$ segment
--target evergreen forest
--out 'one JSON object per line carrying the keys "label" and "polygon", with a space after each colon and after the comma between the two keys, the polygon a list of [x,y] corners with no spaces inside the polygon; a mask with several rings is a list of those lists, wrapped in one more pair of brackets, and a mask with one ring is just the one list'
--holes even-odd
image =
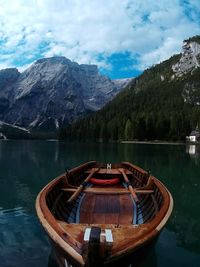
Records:
{"label": "evergreen forest", "polygon": [[184,140],[196,126],[198,123],[200,126],[200,68],[197,68],[190,72],[180,77],[175,77],[171,66],[178,62],[181,56],[180,54],[174,56],[167,60],[144,71],[143,74],[136,78],[120,93],[109,103],[99,111],[94,113],[71,124],[60,132],[60,139],[77,140],[111,141],[130,140]]}

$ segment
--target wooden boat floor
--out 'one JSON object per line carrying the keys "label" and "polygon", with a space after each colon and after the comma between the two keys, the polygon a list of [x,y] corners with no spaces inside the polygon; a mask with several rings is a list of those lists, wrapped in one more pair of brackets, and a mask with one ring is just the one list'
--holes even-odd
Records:
{"label": "wooden boat floor", "polygon": [[105,194],[85,194],[85,195],[81,204],[80,211],[80,223],[95,224],[132,224],[133,220],[133,202],[130,195],[120,194],[111,195]]}

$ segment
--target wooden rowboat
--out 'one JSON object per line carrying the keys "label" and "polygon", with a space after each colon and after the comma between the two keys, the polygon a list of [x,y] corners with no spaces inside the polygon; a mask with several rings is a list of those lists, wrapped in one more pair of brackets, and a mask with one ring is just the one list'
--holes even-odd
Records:
{"label": "wooden rowboat", "polygon": [[58,263],[61,267],[74,266],[108,266],[125,257],[136,254],[146,245],[155,239],[163,228],[169,218],[173,208],[173,200],[171,195],[165,186],[157,179],[148,172],[128,162],[124,162],[117,164],[104,164],[91,161],[73,169],[58,177],[45,186],[39,194],[36,201],[36,208],[37,214],[41,223],[51,240],[53,245]]}

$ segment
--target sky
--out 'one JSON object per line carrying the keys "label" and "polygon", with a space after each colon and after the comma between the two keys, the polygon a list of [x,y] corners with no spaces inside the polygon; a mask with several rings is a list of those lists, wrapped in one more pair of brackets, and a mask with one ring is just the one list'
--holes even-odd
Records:
{"label": "sky", "polygon": [[17,67],[21,72],[28,67],[35,61],[40,58],[56,56],[64,56],[80,64],[94,64],[98,65],[100,73],[108,76],[112,79],[134,77],[140,74],[143,70],[168,58],[174,54],[181,53],[182,41],[195,35],[200,35],[200,0],[161,0],[157,1],[147,0],[8,0],[0,0],[0,69],[11,67]]}

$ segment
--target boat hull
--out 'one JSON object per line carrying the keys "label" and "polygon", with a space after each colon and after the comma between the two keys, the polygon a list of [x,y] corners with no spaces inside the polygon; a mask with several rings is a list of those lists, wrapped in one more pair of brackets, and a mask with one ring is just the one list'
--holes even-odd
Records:
{"label": "boat hull", "polygon": [[[152,239],[145,243],[139,248],[134,251],[131,251],[125,255],[114,258],[112,260],[104,262],[95,263],[95,267],[121,267],[121,266],[125,267],[129,267],[133,266],[136,267],[140,266],[145,259],[149,256],[154,249],[154,247],[158,239],[160,233],[159,233]],[[82,265],[74,260],[74,259],[57,245],[51,240],[53,257],[59,267],[81,267],[86,266],[88,265]],[[90,265],[89,264],[88,267],[90,267]]]}
{"label": "boat hull", "polygon": [[[144,255],[155,241],[159,235],[169,218],[173,208],[173,200],[171,194],[161,182],[149,173],[138,167],[129,163],[125,162],[116,165],[112,168],[107,168],[103,165],[95,162],[88,162],[56,178],[44,187],[37,197],[36,204],[36,208],[37,214],[42,225],[46,231],[51,241],[57,263],[61,267],[100,267],[104,266],[110,267],[134,264],[144,258]],[[116,179],[116,184],[105,184],[110,179],[113,183],[113,179]],[[92,183],[93,179],[100,181],[98,185]]]}

